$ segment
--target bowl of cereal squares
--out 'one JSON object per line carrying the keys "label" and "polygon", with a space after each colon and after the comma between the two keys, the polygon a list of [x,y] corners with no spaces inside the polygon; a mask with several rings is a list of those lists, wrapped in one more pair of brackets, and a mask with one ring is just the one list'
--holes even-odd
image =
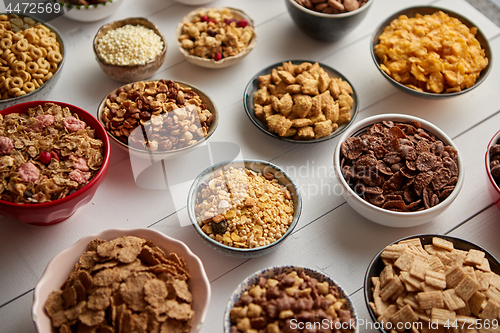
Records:
{"label": "bowl of cereal squares", "polygon": [[65,57],[65,48],[60,33],[52,26],[28,15],[0,14],[0,28],[3,36],[0,42],[1,53],[0,58],[0,110],[19,103],[36,100],[41,100],[47,96],[56,83],[63,66]]}
{"label": "bowl of cereal squares", "polygon": [[204,170],[193,182],[189,191],[187,203],[187,209],[188,215],[195,230],[206,243],[215,250],[231,256],[242,257],[257,257],[268,253],[274,250],[292,233],[298,222],[302,208],[300,193],[290,177],[286,174],[284,170],[269,162],[256,160],[245,160],[218,163]]}
{"label": "bowl of cereal squares", "polygon": [[63,221],[74,214],[76,210],[88,203],[104,180],[109,167],[110,147],[108,135],[99,122],[89,113],[75,106],[60,102],[33,101],[12,106],[0,112],[0,213],[13,217],[22,222],[39,225],[50,225]]}
{"label": "bowl of cereal squares", "polygon": [[128,18],[121,20],[107,23],[100,27],[93,40],[93,48],[96,60],[103,71],[109,76],[115,80],[122,82],[132,82],[148,78],[154,74],[164,62],[167,48],[167,42],[158,27],[152,22],[145,18]]}
{"label": "bowl of cereal squares", "polygon": [[412,227],[428,222],[444,212],[457,197],[464,183],[464,164],[456,145],[443,131],[433,124],[417,117],[400,114],[383,114],[364,119],[350,127],[340,138],[334,153],[334,169],[344,190],[343,196],[351,207],[364,217],[379,224],[394,227]]}
{"label": "bowl of cereal squares", "polygon": [[253,21],[246,13],[239,9],[227,7],[222,8],[218,7],[211,8],[200,8],[193,11],[186,15],[179,23],[176,30],[176,37],[179,50],[186,57],[187,61],[199,66],[209,68],[224,68],[232,65],[242,60],[254,47],[257,41],[256,33]]}
{"label": "bowl of cereal squares", "polygon": [[485,164],[487,173],[488,183],[489,181],[488,187],[491,197],[493,201],[497,206],[500,210],[500,131],[498,131],[493,137],[490,142],[487,149],[485,156]]}
{"label": "bowl of cereal squares", "polygon": [[336,332],[355,333],[359,332],[357,314],[353,303],[345,291],[329,276],[323,272],[306,267],[292,266],[274,266],[255,272],[238,285],[228,301],[224,314],[224,333],[255,332],[307,332],[318,331],[318,327],[326,332]]}
{"label": "bowl of cereal squares", "polygon": [[365,275],[364,286],[365,301],[370,316],[381,333],[393,332],[395,327],[399,327],[398,332],[417,332],[445,331],[445,328],[468,328],[481,331],[483,327],[488,327],[483,332],[498,332],[499,327],[498,316],[500,305],[499,293],[500,287],[500,262],[482,247],[466,240],[454,237],[434,234],[425,234],[406,237],[392,243],[379,252],[372,260]]}
{"label": "bowl of cereal squares", "polygon": [[309,62],[300,60],[292,60],[271,65],[260,71],[252,78],[245,89],[243,101],[245,112],[255,126],[266,134],[281,140],[294,143],[313,143],[329,140],[345,131],[354,120],[358,112],[358,97],[350,82],[340,73],[326,64]]}
{"label": "bowl of cereal squares", "polygon": [[51,0],[61,5],[65,12],[64,17],[81,22],[92,22],[101,20],[113,14],[123,2],[122,0],[55,0]]}
{"label": "bowl of cereal squares", "polygon": [[418,97],[431,98],[442,98],[460,95],[474,89],[485,80],[491,69],[492,58],[490,46],[486,37],[476,25],[464,16],[444,8],[429,6],[418,6],[404,9],[392,15],[381,23],[372,36],[371,54],[376,66],[385,78],[397,88]]}
{"label": "bowl of cereal squares", "polygon": [[210,285],[202,261],[182,242],[151,229],[110,229],[95,235],[86,236],[58,254],[49,262],[34,291],[32,311],[32,318],[39,333],[62,332],[78,332],[85,330],[96,332],[199,332],[207,312],[211,294]]}
{"label": "bowl of cereal squares", "polygon": [[294,22],[300,30],[313,39],[324,41],[335,41],[340,39],[347,35],[360,24],[368,12],[369,9],[375,0],[285,0],[286,7],[290,15]]}
{"label": "bowl of cereal squares", "polygon": [[104,98],[98,108],[97,117],[113,140],[123,149],[127,150],[131,154],[138,157],[159,159],[166,158],[185,151],[200,144],[209,138],[216,130],[219,118],[217,109],[210,97],[193,85],[179,81],[162,80],[140,81],[127,84],[113,91]]}

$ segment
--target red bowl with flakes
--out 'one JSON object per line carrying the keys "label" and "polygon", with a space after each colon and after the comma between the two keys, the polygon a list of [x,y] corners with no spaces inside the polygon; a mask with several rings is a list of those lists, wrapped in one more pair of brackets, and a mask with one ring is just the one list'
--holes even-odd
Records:
{"label": "red bowl with flakes", "polygon": [[485,156],[485,164],[487,173],[488,183],[488,189],[492,199],[496,205],[500,210],[500,180],[496,182],[492,174],[491,169],[491,165],[493,160],[498,158],[492,158],[491,149],[492,151],[492,146],[497,145],[495,144],[500,144],[500,131],[498,131],[493,137],[489,143]]}
{"label": "red bowl with flakes", "polygon": [[[73,215],[75,211],[89,202],[93,197],[97,189],[105,178],[109,167],[110,151],[110,145],[109,138],[105,130],[99,122],[94,116],[82,109],[73,105],[61,102],[45,101],[32,101],[12,106],[0,111],[0,115],[4,117],[9,114],[14,113],[25,114],[28,109],[47,103],[52,103],[63,108],[67,107],[74,114],[89,127],[94,130],[94,138],[102,141],[102,163],[97,171],[88,181],[84,186],[71,193],[51,201],[36,203],[24,203],[10,202],[6,200],[0,200],[0,214],[13,217],[22,222],[37,225],[52,225],[63,221]],[[36,155],[34,159],[28,159],[32,166],[39,165],[44,159]],[[26,179],[15,186],[22,184],[21,189],[26,188],[26,182],[31,181]],[[0,152],[0,159],[8,155],[11,156],[10,152],[6,154]],[[0,128],[0,136],[4,136],[3,129]],[[6,191],[5,186],[1,186],[3,191]],[[73,166],[75,172],[78,167]],[[44,177],[40,173],[38,177]],[[29,196],[29,194],[23,193],[23,195]],[[18,175],[21,176],[18,168]],[[83,171],[81,174],[86,175]],[[76,165],[75,161],[72,165]]]}

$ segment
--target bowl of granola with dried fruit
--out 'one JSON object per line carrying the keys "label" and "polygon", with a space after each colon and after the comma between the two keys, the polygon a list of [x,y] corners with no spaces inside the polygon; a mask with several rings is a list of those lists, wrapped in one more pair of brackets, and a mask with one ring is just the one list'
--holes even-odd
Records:
{"label": "bowl of granola with dried fruit", "polygon": [[378,330],[383,333],[392,332],[391,328],[398,327],[400,332],[427,332],[443,330],[447,327],[458,329],[464,328],[477,329],[488,326],[487,332],[498,332],[499,328],[498,314],[500,307],[499,291],[500,287],[500,262],[491,254],[480,246],[469,241],[455,237],[435,234],[421,234],[407,237],[394,242],[384,248],[373,258],[365,274],[364,287],[364,296],[366,305],[371,318],[378,326]]}
{"label": "bowl of granola with dried fruit", "polygon": [[211,294],[210,285],[202,262],[184,243],[152,229],[110,229],[95,235],[86,236],[58,254],[50,261],[35,288],[33,296],[32,318],[39,333],[62,332],[76,332],[85,329],[100,332],[120,332],[125,328],[132,332],[199,332],[207,312]]}
{"label": "bowl of granola with dried fruit", "polygon": [[500,210],[500,131],[498,131],[493,137],[489,143],[487,151],[485,155],[485,163],[487,174],[489,184],[488,185],[489,191],[493,201],[497,206]]}
{"label": "bowl of granola with dried fruit", "polygon": [[380,224],[393,227],[412,227],[428,222],[446,210],[459,194],[464,182],[464,167],[461,155],[452,140],[434,124],[416,117],[402,114],[383,114],[364,119],[350,127],[341,137],[334,152],[334,169],[344,190],[343,196],[352,208],[366,218]]}
{"label": "bowl of granola with dried fruit", "polygon": [[316,331],[319,327],[328,332],[336,332],[355,333],[359,332],[357,314],[353,303],[346,292],[341,288],[339,284],[324,272],[305,267],[293,266],[276,266],[263,269],[254,273],[241,282],[236,288],[227,304],[224,315],[224,333],[257,331],[272,332],[303,332]]}
{"label": "bowl of granola with dried fruit", "polygon": [[325,141],[334,138],[346,130],[354,120],[358,112],[358,97],[350,82],[340,73],[329,66],[322,63],[313,63],[301,60],[292,60],[271,65],[258,72],[249,82],[245,90],[243,100],[245,112],[254,125],[266,134],[281,140],[294,143],[313,143]]}
{"label": "bowl of granola with dried fruit", "polygon": [[213,8],[200,8],[191,12],[182,19],[178,25],[176,31],[176,37],[179,50],[186,58],[191,63],[208,68],[222,68],[230,66],[242,60],[256,45],[257,39],[253,21],[246,13],[239,9],[227,7],[221,8],[215,7]]}
{"label": "bowl of granola with dried fruit", "polygon": [[127,84],[114,90],[103,99],[98,108],[98,118],[114,142],[134,156],[150,159],[159,160],[187,150],[198,145],[206,140],[215,132],[218,122],[218,111],[211,98],[198,88],[190,84],[179,81],[162,80],[140,81]]}
{"label": "bowl of granola with dried fruit", "polygon": [[195,230],[208,245],[218,251],[235,257],[254,257],[266,254],[275,249],[292,233],[299,220],[302,208],[300,193],[290,177],[280,168],[272,163],[256,160],[242,160],[244,161],[221,162],[206,169],[194,180],[189,191],[187,203],[188,215]]}
{"label": "bowl of granola with dried fruit", "polygon": [[70,217],[76,210],[89,202],[93,197],[99,185],[103,182],[109,168],[110,148],[108,135],[97,119],[86,111],[70,104],[58,102],[34,101],[15,105],[0,111],[0,213],[14,217],[22,222],[40,225],[48,225],[60,222]]}

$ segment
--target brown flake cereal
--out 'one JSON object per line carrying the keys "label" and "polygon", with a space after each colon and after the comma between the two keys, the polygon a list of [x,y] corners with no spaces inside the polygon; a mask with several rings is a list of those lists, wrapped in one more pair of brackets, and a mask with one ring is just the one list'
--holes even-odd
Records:
{"label": "brown flake cereal", "polygon": [[104,161],[103,142],[95,137],[95,130],[89,127],[67,108],[51,103],[45,103],[29,109],[24,113],[11,113],[0,117],[0,200],[22,204],[33,204],[47,202],[63,198],[82,188],[95,176]]}
{"label": "brown flake cereal", "polygon": [[[172,332],[190,332],[193,314],[192,305],[193,297],[188,287],[189,274],[186,263],[183,258],[174,253],[168,255],[149,241],[135,236],[125,236],[108,241],[96,239],[90,242],[82,257],[95,259],[91,261],[81,258],[60,290],[52,291],[45,304],[46,312],[51,319],[53,327],[58,328],[60,332],[80,332],[84,329],[90,332]],[[170,270],[159,269],[165,263],[170,263]],[[105,268],[95,269],[99,265]]]}
{"label": "brown flake cereal", "polygon": [[[389,245],[382,253],[385,266],[378,277],[372,277],[372,289],[373,301],[369,303],[379,322],[392,323],[393,330],[398,323],[415,323],[410,330],[396,330],[400,332],[423,333],[431,332],[454,333],[469,333],[469,330],[451,330],[452,325],[474,329],[470,332],[480,332],[477,320],[481,319],[494,329],[490,332],[497,332],[500,315],[500,285],[492,286],[491,281],[500,282],[500,275],[492,272],[483,272],[479,267],[484,264],[480,258],[487,260],[484,252],[473,249],[466,251],[455,249],[453,242],[439,237],[434,237],[431,244],[422,245],[419,238],[413,238]],[[409,253],[421,253],[411,261]],[[420,270],[427,267],[423,275]],[[383,280],[386,285],[380,285]],[[402,270],[410,267],[409,271]]]}
{"label": "brown flake cereal", "polygon": [[318,63],[312,64],[307,62],[297,65],[290,62],[283,62],[281,66],[272,69],[271,74],[259,76],[259,88],[254,94],[254,104],[255,116],[266,123],[269,131],[284,137],[292,137],[298,140],[310,140],[328,136],[342,124],[351,121],[351,109],[354,103],[352,87],[346,82],[339,78],[332,78]]}

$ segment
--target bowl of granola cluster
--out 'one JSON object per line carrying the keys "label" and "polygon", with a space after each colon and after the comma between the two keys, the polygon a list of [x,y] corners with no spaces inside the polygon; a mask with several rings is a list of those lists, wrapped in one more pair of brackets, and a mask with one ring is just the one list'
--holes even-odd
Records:
{"label": "bowl of granola cluster", "polygon": [[206,169],[194,180],[189,191],[187,203],[188,215],[195,230],[208,245],[218,251],[228,255],[239,257],[254,257],[266,254],[274,250],[290,235],[297,224],[302,210],[301,198],[300,194],[292,180],[282,169],[272,163],[256,160],[242,160],[244,161],[221,162]]}
{"label": "bowl of granola cluster", "polygon": [[500,130],[493,137],[488,146],[487,151],[485,155],[485,164],[489,183],[488,185],[489,191],[493,201],[497,206],[500,210]]}
{"label": "bowl of granola cluster", "polygon": [[219,8],[215,7],[210,9],[200,8],[192,11],[181,20],[176,29],[176,37],[179,50],[186,57],[187,61],[202,67],[211,68],[222,68],[230,66],[242,60],[256,45],[257,39],[253,21],[248,15],[241,10],[233,8]]}
{"label": "bowl of granola cluster", "polygon": [[162,80],[142,81],[130,83],[116,89],[104,97],[98,108],[97,117],[112,139],[120,147],[136,157],[157,160],[169,157],[186,151],[200,144],[209,138],[216,130],[219,118],[217,109],[211,98],[198,88],[185,82],[160,79]]}
{"label": "bowl of granola cluster", "polygon": [[366,218],[380,224],[393,227],[412,227],[428,222],[446,210],[457,197],[464,183],[464,167],[461,155],[452,140],[434,124],[414,116],[399,114],[383,114],[367,118],[353,125],[341,136],[334,153],[334,169],[344,190],[343,196],[351,207]]}
{"label": "bowl of granola cluster", "polygon": [[60,222],[70,217],[76,210],[89,202],[93,197],[99,185],[103,182],[108,170],[110,153],[109,139],[105,130],[93,116],[82,109],[66,103],[56,102],[33,101],[15,105],[0,111],[0,171],[0,213],[14,217],[22,222],[40,225],[48,225]]}
{"label": "bowl of granola cluster", "polygon": [[224,314],[224,333],[257,331],[272,332],[303,332],[316,331],[319,327],[327,332],[336,332],[355,333],[359,332],[356,310],[353,303],[347,294],[336,281],[323,272],[306,267],[292,266],[276,266],[263,269],[252,274],[239,284],[236,288],[227,304]]}
{"label": "bowl of granola cluster", "polygon": [[182,242],[151,229],[109,229],[98,234],[85,236],[68,248],[59,253],[50,261],[35,288],[33,295],[32,318],[39,333],[64,332],[76,332],[84,329],[96,332],[122,332],[125,327],[131,332],[196,332],[200,330],[207,313],[211,294],[210,285],[202,261]]}

